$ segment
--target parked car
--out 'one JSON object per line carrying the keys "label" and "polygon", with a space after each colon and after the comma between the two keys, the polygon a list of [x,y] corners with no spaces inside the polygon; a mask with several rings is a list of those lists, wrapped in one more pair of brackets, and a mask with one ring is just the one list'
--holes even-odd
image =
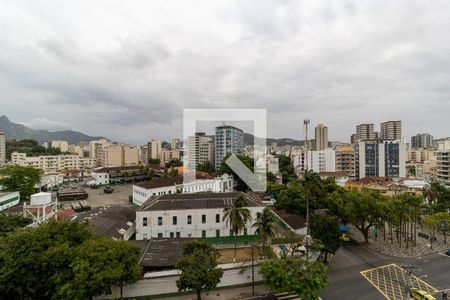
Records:
{"label": "parked car", "polygon": [[450,248],[448,248],[446,252],[446,255],[450,256]]}
{"label": "parked car", "polygon": [[112,187],[108,186],[107,185],[104,189],[104,192],[108,194],[111,194],[114,190]]}

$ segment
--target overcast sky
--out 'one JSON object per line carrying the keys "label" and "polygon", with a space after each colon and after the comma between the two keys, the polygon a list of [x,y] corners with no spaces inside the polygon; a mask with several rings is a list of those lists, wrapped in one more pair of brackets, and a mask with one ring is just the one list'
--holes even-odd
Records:
{"label": "overcast sky", "polygon": [[402,120],[405,137],[418,132],[431,132],[435,137],[450,136],[450,1],[325,1],[247,0],[227,1],[129,1],[96,0],[80,1],[20,1],[0,0],[0,113],[8,116],[12,121],[25,124],[36,129],[74,129],[93,135],[102,135],[115,140],[141,144],[150,138],[165,139],[182,136],[182,108],[266,108],[268,113],[268,136],[274,137],[304,138],[300,126],[303,119],[310,118],[312,125],[323,123],[329,127],[330,139],[347,141],[358,123],[371,122],[377,124],[386,120]]}

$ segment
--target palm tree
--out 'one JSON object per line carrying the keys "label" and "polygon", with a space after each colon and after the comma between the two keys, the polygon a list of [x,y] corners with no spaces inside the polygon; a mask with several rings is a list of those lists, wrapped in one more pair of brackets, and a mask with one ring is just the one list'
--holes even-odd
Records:
{"label": "palm tree", "polygon": [[243,194],[241,194],[235,198],[232,205],[228,207],[224,208],[223,213],[224,213],[223,217],[223,221],[227,221],[229,223],[230,227],[233,232],[234,236],[234,260],[236,260],[237,244],[237,237],[240,231],[244,229],[247,222],[252,219],[250,212],[245,206],[246,204]]}
{"label": "palm tree", "polygon": [[273,237],[274,239],[277,229],[277,219],[269,207],[265,207],[262,213],[260,212],[257,213],[255,222],[253,225],[254,228],[256,228],[255,233],[260,235],[262,239],[263,243],[263,252],[264,250],[266,241],[270,242]]}

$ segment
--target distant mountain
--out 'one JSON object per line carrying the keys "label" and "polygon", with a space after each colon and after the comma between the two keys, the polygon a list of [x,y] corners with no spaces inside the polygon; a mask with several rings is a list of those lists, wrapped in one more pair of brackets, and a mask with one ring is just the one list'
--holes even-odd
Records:
{"label": "distant mountain", "polygon": [[[289,138],[281,138],[277,139],[273,138],[267,138],[266,141],[267,145],[269,145],[273,143],[277,143],[278,146],[283,146],[287,145],[296,146],[302,146],[305,142],[301,140],[297,140]],[[254,139],[255,138],[252,134],[246,133],[244,133],[244,144],[247,145],[253,145]]]}
{"label": "distant mountain", "polygon": [[103,138],[101,137],[95,137],[84,134],[80,132],[70,130],[58,131],[38,130],[34,130],[27,127],[21,124],[14,123],[9,120],[6,116],[0,116],[0,131],[6,134],[7,139],[13,139],[17,140],[30,139],[35,140],[40,144],[45,141],[54,140],[64,140],[70,143],[70,144],[74,144],[82,141],[86,141],[86,142]]}

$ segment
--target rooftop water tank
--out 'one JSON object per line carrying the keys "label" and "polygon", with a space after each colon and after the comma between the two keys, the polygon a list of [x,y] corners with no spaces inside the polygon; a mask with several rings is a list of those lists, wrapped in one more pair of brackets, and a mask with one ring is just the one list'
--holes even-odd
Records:
{"label": "rooftop water tank", "polygon": [[41,192],[31,195],[31,204],[34,205],[43,205],[48,204],[52,202],[51,195],[51,193]]}

